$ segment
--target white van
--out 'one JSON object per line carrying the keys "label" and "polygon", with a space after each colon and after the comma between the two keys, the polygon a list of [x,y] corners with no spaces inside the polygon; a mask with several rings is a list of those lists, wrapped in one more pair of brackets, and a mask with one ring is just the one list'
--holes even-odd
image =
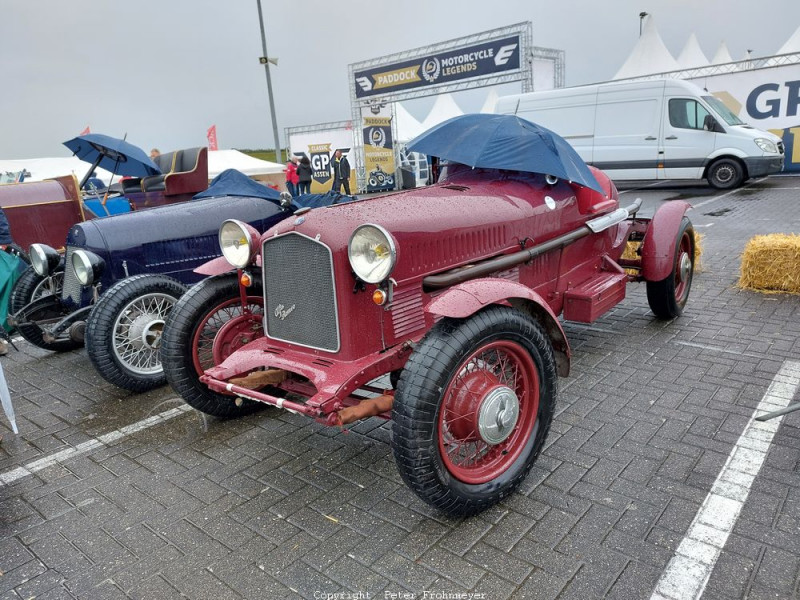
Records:
{"label": "white van", "polygon": [[495,109],[497,113],[518,115],[554,131],[566,139],[586,162],[604,170],[615,180],[706,179],[714,188],[725,189],[737,187],[748,178],[781,172],[784,162],[784,148],[780,137],[745,124],[718,99],[691,83],[673,79],[655,79],[647,81],[608,83],[515,95],[499,98]]}

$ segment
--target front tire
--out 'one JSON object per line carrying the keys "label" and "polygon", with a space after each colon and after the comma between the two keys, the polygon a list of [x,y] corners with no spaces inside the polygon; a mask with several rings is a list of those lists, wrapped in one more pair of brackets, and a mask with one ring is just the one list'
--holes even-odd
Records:
{"label": "front tire", "polygon": [[168,382],[187,404],[204,413],[219,418],[232,418],[246,415],[264,407],[261,403],[246,400],[238,407],[234,402],[234,397],[215,392],[199,381],[199,377],[204,371],[221,362],[241,346],[263,335],[263,299],[260,293],[262,288],[260,276],[254,275],[252,289],[255,293],[247,296],[247,308],[243,311],[240,298],[238,278],[235,272],[211,277],[202,281],[189,290],[176,304],[167,323],[162,351],[164,371]]}
{"label": "front tire", "polygon": [[86,344],[89,358],[102,377],[112,384],[133,392],[147,391],[165,384],[166,380],[161,362],[160,349],[165,320],[175,303],[186,290],[186,286],[169,277],[158,275],[141,274],[122,280],[108,289],[94,306],[87,319]]}
{"label": "front tire", "polygon": [[[52,295],[60,297],[63,285],[64,270],[58,271],[47,277],[42,277],[35,272],[32,267],[28,267],[13,286],[9,302],[9,314],[15,314],[37,299]],[[61,340],[50,343],[44,341],[40,327],[32,323],[52,324],[57,322],[66,315],[55,307],[51,306],[43,309],[36,313],[29,315],[29,322],[18,325],[16,329],[25,340],[38,347],[49,351],[62,352],[68,351],[81,347],[83,343],[69,339]]]}
{"label": "front tire", "polygon": [[678,232],[675,253],[671,272],[665,279],[653,282],[649,281],[646,284],[648,303],[653,313],[658,319],[667,320],[681,316],[687,302],[693,278],[695,262],[695,236],[693,227],[689,219],[684,216]]}
{"label": "front tire", "polygon": [[507,307],[491,306],[465,320],[443,318],[421,341],[407,362],[399,381],[392,409],[393,426],[392,447],[400,474],[412,490],[425,501],[451,516],[469,516],[484,510],[508,495],[521,484],[541,451],[553,417],[557,392],[556,364],[551,343],[540,324],[526,314]]}
{"label": "front tire", "polygon": [[723,190],[727,190],[735,188],[741,185],[745,179],[744,174],[744,170],[740,163],[732,159],[725,158],[715,161],[709,168],[707,174],[707,180],[713,188]]}

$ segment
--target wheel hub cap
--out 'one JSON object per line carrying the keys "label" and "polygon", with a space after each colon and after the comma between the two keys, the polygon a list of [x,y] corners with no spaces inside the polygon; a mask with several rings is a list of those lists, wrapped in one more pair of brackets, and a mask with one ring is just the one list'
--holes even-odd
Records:
{"label": "wheel hub cap", "polygon": [[683,253],[681,257],[679,267],[679,271],[680,281],[684,282],[688,281],[691,272],[692,266],[691,259],[688,253]]}
{"label": "wheel hub cap", "polygon": [[519,401],[513,390],[505,386],[498,386],[490,391],[485,397],[480,406],[478,413],[478,430],[481,437],[485,442],[491,445],[496,445],[507,439],[516,425],[519,415]]}
{"label": "wheel hub cap", "polygon": [[157,316],[148,314],[144,314],[137,317],[132,323],[129,331],[130,341],[133,346],[138,349],[142,349],[157,350],[160,346],[165,321]]}

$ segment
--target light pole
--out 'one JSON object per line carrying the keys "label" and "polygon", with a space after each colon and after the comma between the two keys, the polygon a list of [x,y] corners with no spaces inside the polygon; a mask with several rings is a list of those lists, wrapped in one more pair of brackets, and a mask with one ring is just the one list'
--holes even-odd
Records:
{"label": "light pole", "polygon": [[[642,26],[643,20],[649,13],[643,11],[639,13],[640,22],[639,23],[639,37],[641,37],[642,31]],[[262,31],[262,36],[263,34],[263,29]]]}
{"label": "light pole", "polygon": [[270,62],[277,64],[276,60],[268,58],[268,54],[262,13],[261,0],[257,0],[258,12],[262,43],[263,55],[259,60],[265,67],[267,85],[270,110],[274,139],[276,147],[276,158],[277,162],[283,162],[282,149],[280,144],[279,131],[276,117],[272,87],[270,69]]}

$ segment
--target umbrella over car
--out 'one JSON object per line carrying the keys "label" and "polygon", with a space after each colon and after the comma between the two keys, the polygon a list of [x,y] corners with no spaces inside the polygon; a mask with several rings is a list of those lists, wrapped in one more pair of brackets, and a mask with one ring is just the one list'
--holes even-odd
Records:
{"label": "umbrella over car", "polygon": [[407,145],[410,150],[475,167],[513,170],[551,175],[606,194],[586,164],[568,142],[554,132],[527,120],[514,115],[476,114],[467,114],[452,118],[424,132]]}
{"label": "umbrella over car", "polygon": [[79,189],[81,189],[96,168],[99,167],[118,175],[137,177],[143,177],[161,174],[161,170],[142,149],[122,139],[112,137],[101,134],[86,134],[64,142],[65,146],[71,150],[79,158],[93,165],[81,182]]}

